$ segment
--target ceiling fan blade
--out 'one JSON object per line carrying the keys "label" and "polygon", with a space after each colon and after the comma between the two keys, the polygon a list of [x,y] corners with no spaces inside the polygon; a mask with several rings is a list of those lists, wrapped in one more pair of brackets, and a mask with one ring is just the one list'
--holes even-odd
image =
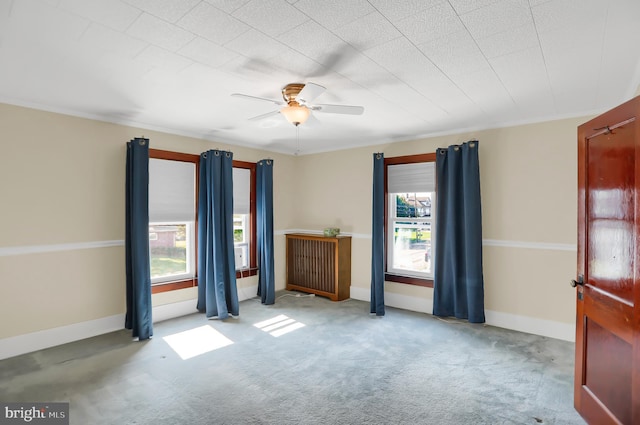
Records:
{"label": "ceiling fan blade", "polygon": [[313,113],[311,114],[310,114],[307,120],[304,124],[300,124],[304,127],[311,128],[316,128],[321,126],[321,122],[315,117]]}
{"label": "ceiling fan blade", "polygon": [[273,116],[280,114],[280,110],[276,110],[263,114],[262,114],[248,119],[251,121],[256,121],[260,120]]}
{"label": "ceiling fan blade", "polygon": [[345,43],[339,47],[323,56],[319,60],[319,67],[308,76],[312,78],[325,76],[331,72],[337,72],[343,68],[345,64],[352,60],[360,54],[355,48],[350,45]]}
{"label": "ceiling fan blade", "polygon": [[245,99],[249,100],[260,101],[264,101],[276,104],[277,105],[284,105],[285,103],[286,102],[282,101],[271,99],[253,96],[237,93],[232,93],[231,96]]}
{"label": "ceiling fan blade", "polygon": [[296,97],[297,101],[302,104],[306,104],[312,101],[326,90],[325,87],[310,82],[305,84],[304,88],[302,89]]}
{"label": "ceiling fan blade", "polygon": [[320,104],[316,104],[311,107],[311,109],[317,112],[326,113],[340,114],[357,115],[361,115],[364,111],[364,107],[360,106],[342,105]]}

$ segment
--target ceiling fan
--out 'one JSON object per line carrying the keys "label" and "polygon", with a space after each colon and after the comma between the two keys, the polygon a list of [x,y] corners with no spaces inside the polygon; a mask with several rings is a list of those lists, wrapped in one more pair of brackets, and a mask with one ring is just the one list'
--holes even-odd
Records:
{"label": "ceiling fan", "polygon": [[236,93],[233,93],[231,96],[252,100],[263,101],[269,102],[282,107],[282,108],[249,119],[251,120],[260,120],[274,115],[281,114],[291,123],[297,126],[306,122],[312,111],[323,113],[358,115],[362,114],[365,109],[361,106],[322,104],[311,104],[311,102],[326,90],[325,87],[310,82],[305,84],[299,83],[288,84],[281,89],[284,101],[259,97]]}

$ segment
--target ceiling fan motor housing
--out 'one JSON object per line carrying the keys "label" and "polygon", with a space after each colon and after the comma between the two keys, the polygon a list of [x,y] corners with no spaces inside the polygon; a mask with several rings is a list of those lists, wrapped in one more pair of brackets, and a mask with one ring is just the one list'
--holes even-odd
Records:
{"label": "ceiling fan motor housing", "polygon": [[283,98],[289,105],[294,106],[290,104],[295,101],[295,106],[299,105],[296,99],[301,90],[305,87],[305,84],[297,83],[293,83],[289,84],[282,88],[282,94]]}
{"label": "ceiling fan motor housing", "polygon": [[[249,119],[252,120],[259,120],[277,114],[281,114],[285,117],[287,121],[297,126],[306,122],[310,115],[312,110],[323,113],[338,114],[359,115],[363,113],[364,108],[360,106],[320,104],[312,105],[311,102],[323,93],[326,89],[324,87],[314,83],[309,82],[307,83],[294,83],[288,84],[281,89],[282,95],[286,105],[280,109]],[[238,93],[233,93],[232,96],[267,102],[282,106],[283,102],[278,100],[246,95]]]}

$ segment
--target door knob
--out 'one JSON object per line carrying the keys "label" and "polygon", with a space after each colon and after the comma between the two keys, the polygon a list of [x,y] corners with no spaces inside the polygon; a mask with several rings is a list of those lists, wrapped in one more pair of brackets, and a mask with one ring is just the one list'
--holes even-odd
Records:
{"label": "door knob", "polygon": [[579,285],[583,286],[584,284],[584,277],[583,275],[579,275],[577,280],[573,279],[570,282],[571,287],[575,287],[574,288]]}

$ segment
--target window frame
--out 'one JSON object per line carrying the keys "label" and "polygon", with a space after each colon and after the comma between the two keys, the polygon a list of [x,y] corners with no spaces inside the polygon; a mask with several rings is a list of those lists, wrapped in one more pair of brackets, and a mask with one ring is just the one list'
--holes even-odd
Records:
{"label": "window frame", "polygon": [[[385,247],[384,269],[385,277],[385,281],[407,284],[425,287],[433,288],[433,279],[402,275],[388,271],[388,256],[389,254],[387,237],[389,228],[389,207],[388,177],[387,166],[392,165],[407,164],[425,162],[436,162],[436,152],[431,153],[418,154],[394,157],[384,158],[384,204],[385,208],[384,223]],[[435,223],[435,211],[432,209],[432,219]],[[432,240],[432,254],[434,251],[434,240]],[[437,199],[434,201],[437,203]]]}
{"label": "window frame", "polygon": [[151,292],[153,294],[194,287],[198,286],[198,278],[197,274],[198,266],[197,261],[198,233],[197,235],[198,221],[197,213],[198,207],[198,203],[200,159],[199,155],[189,154],[177,152],[154,149],[149,149],[149,158],[193,163],[195,164],[195,197],[194,244],[195,248],[194,257],[194,277],[172,281],[159,282],[151,284]]}
{"label": "window frame", "polygon": [[[152,294],[166,292],[198,286],[198,215],[200,164],[200,155],[191,154],[155,149],[149,149],[149,158],[195,163],[195,194],[194,247],[195,245],[194,260],[195,274],[193,278],[181,279],[174,281],[152,283],[151,288]],[[249,231],[249,267],[241,270],[236,270],[236,278],[242,278],[256,275],[258,270],[257,264],[256,209],[256,163],[244,161],[233,160],[233,167],[250,169],[250,216],[248,221]]]}
{"label": "window frame", "polygon": [[248,235],[249,267],[244,269],[236,269],[236,278],[242,278],[257,275],[258,270],[257,263],[257,252],[256,199],[256,163],[252,162],[233,160],[233,168],[244,168],[250,170],[250,209],[248,222],[249,230]]}

